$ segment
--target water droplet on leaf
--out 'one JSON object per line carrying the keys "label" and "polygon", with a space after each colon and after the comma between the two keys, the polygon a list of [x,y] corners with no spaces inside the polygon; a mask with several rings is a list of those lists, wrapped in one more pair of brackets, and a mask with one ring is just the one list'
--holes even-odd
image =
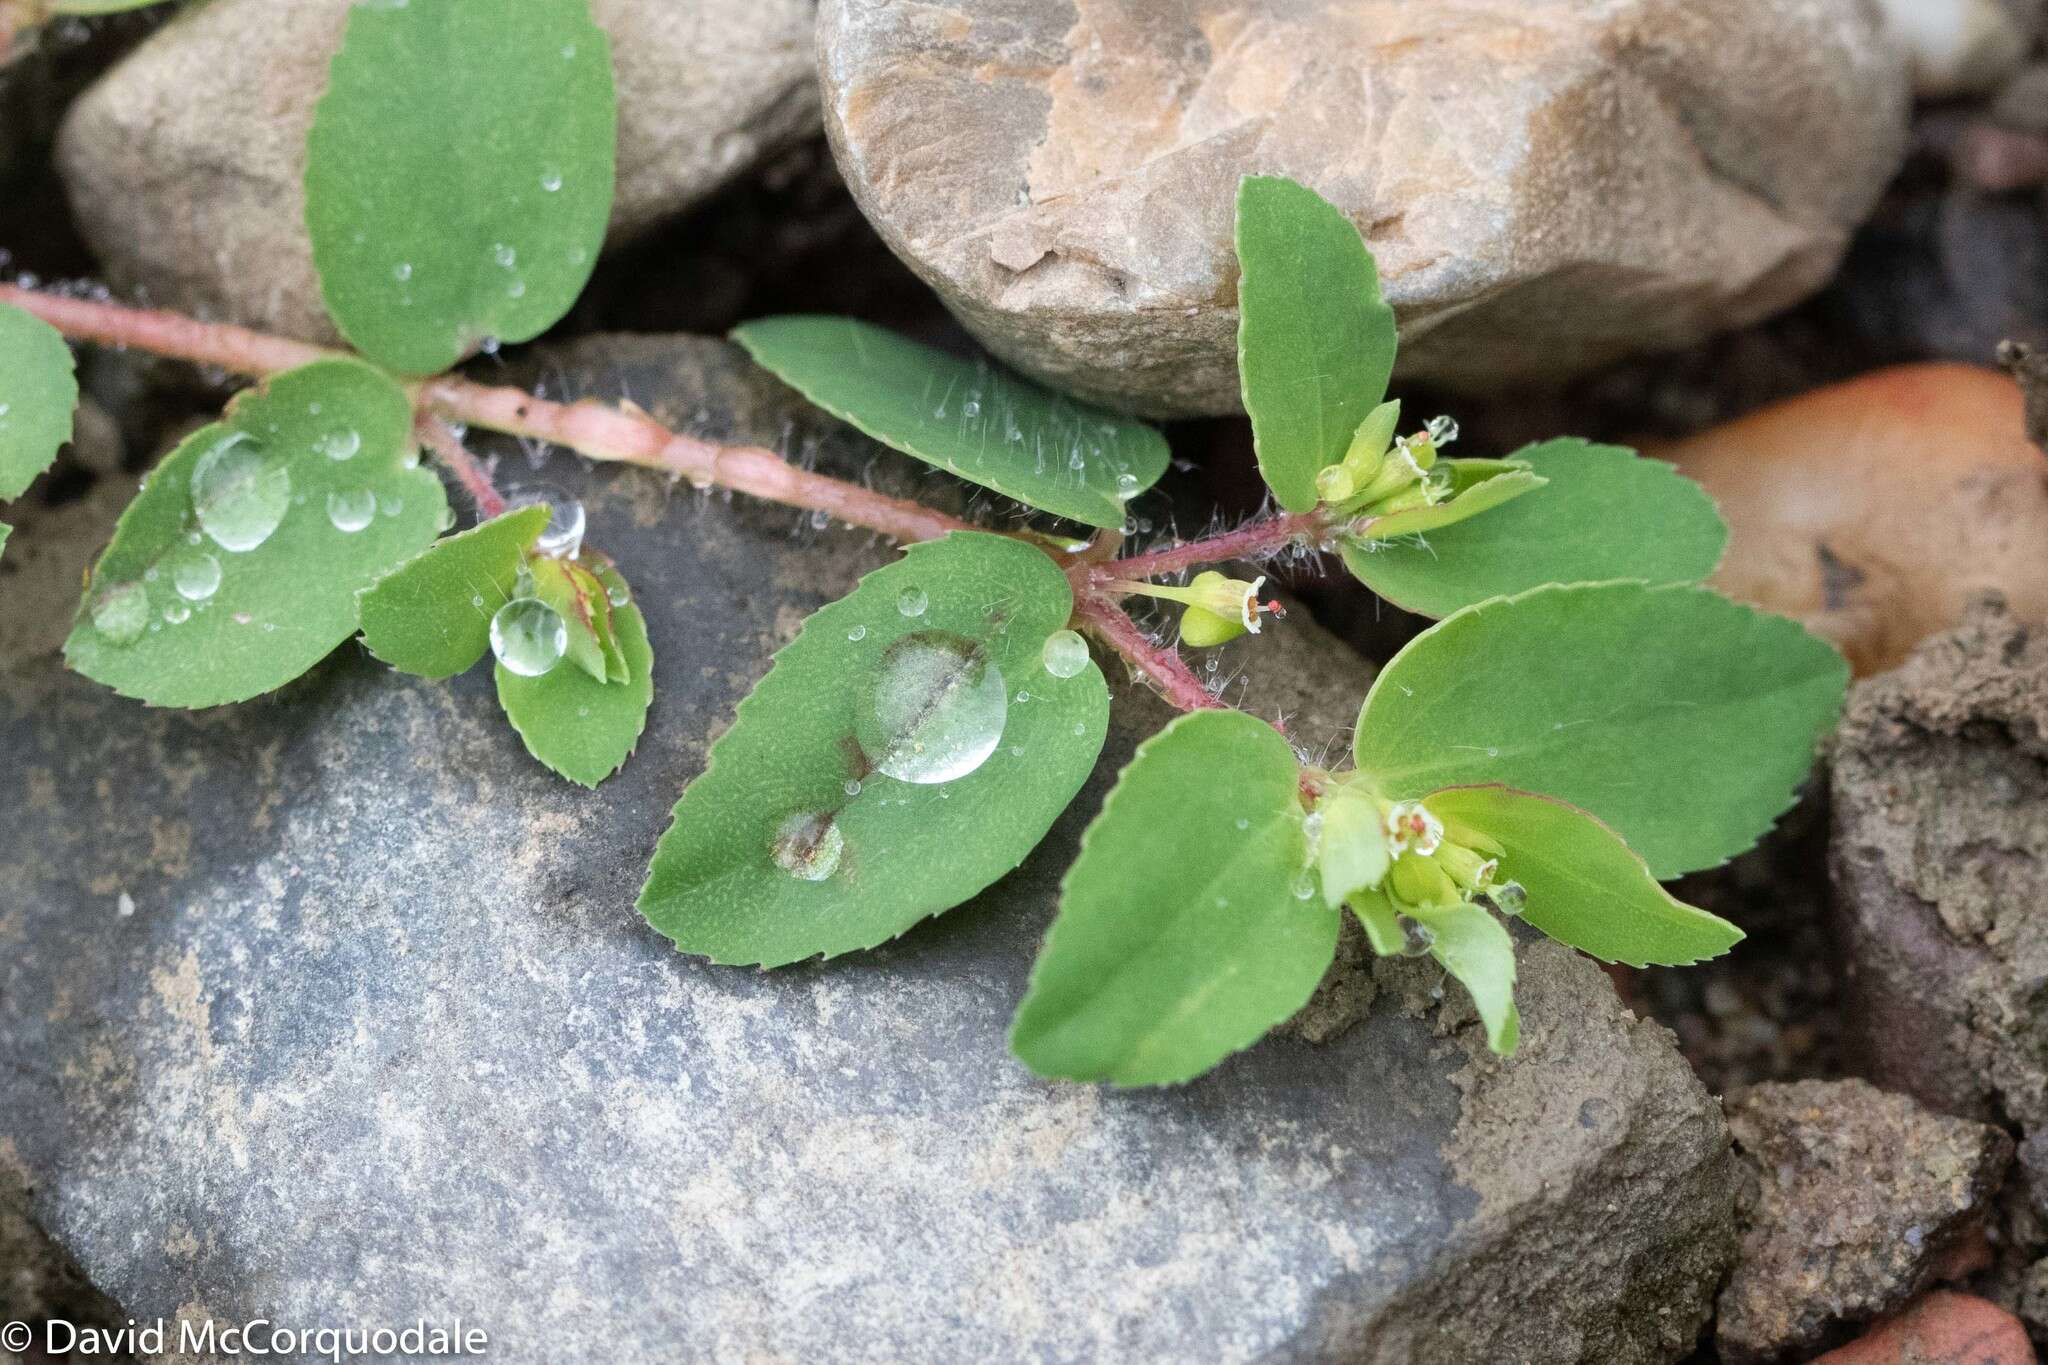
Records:
{"label": "water droplet on leaf", "polygon": [[216,558],[202,550],[188,549],[178,552],[169,563],[173,584],[179,595],[190,601],[205,601],[217,591],[222,578],[221,566]]}
{"label": "water droplet on leaf", "polygon": [[979,645],[959,635],[925,630],[895,641],[884,653],[858,713],[857,738],[876,770],[910,783],[937,784],[960,778],[979,768],[996,749],[1008,715],[1003,676]]}
{"label": "water droplet on leaf", "polygon": [[1128,501],[1136,497],[1140,490],[1140,482],[1136,476],[1128,473],[1118,475],[1116,490],[1116,494],[1119,500]]}
{"label": "water droplet on leaf", "polygon": [[94,598],[90,611],[94,627],[112,644],[123,645],[131,643],[141,635],[149,621],[149,604],[146,591],[138,582],[112,586]]}
{"label": "water droplet on leaf", "polygon": [[778,866],[789,875],[803,881],[822,881],[830,877],[839,865],[844,851],[844,837],[830,814],[817,812],[799,812],[788,817],[779,825],[771,843],[771,855]]}
{"label": "water droplet on leaf", "polygon": [[282,463],[271,458],[262,445],[244,433],[234,432],[224,437],[197,460],[191,478],[191,494],[196,516],[202,529],[221,547],[234,553],[256,549],[276,530],[291,503],[289,474]]}
{"label": "water droplet on leaf", "polygon": [[542,174],[540,178],[540,185],[543,190],[550,193],[557,192],[562,188],[563,178],[559,172],[551,170]]}
{"label": "water droplet on leaf", "polygon": [[367,489],[344,492],[329,492],[327,499],[327,512],[330,523],[339,531],[352,534],[363,530],[374,518],[377,504],[374,492]]}
{"label": "water droplet on leaf", "polygon": [[353,429],[345,429],[325,435],[317,442],[317,448],[331,460],[340,461],[350,459],[359,452],[362,443],[360,433]]}
{"label": "water droplet on leaf", "polygon": [[864,639],[868,633],[866,625],[855,625],[848,633],[846,638],[850,641],[857,642]]}
{"label": "water droplet on leaf", "polygon": [[1401,956],[1413,958],[1427,956],[1437,938],[1434,929],[1404,916],[1401,920],[1404,940]]}
{"label": "water droplet on leaf", "polygon": [[568,637],[566,623],[555,609],[535,597],[519,597],[506,602],[493,616],[489,629],[492,651],[499,663],[512,673],[527,677],[539,677],[551,671],[567,653]]}
{"label": "water droplet on leaf", "polygon": [[900,593],[897,600],[898,611],[905,617],[916,618],[924,615],[929,605],[928,595],[920,588],[914,586],[903,589]]}
{"label": "water droplet on leaf", "polygon": [[1084,670],[1089,662],[1089,651],[1085,640],[1077,633],[1068,629],[1062,629],[1048,636],[1041,656],[1046,671],[1056,678],[1071,678]]}
{"label": "water droplet on leaf", "polygon": [[191,617],[191,607],[182,601],[173,601],[165,606],[162,613],[164,622],[175,625],[184,623]]}

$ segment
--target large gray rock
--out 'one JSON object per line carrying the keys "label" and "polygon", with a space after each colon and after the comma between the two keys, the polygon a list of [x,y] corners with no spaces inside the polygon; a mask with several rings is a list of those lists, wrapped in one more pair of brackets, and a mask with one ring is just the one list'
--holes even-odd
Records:
{"label": "large gray rock", "polygon": [[996,353],[1060,386],[1156,414],[1225,413],[1237,407],[1232,199],[1244,173],[1290,174],[1345,208],[1368,236],[1403,324],[1405,375],[1476,389],[1554,380],[1633,353],[1683,345],[1781,309],[1824,283],[1903,154],[1908,80],[1864,0],[1382,0],[1366,5],[1274,0],[1013,0],[823,1],[819,19],[827,130],[855,196],[887,241]]}
{"label": "large gray rock", "polygon": [[[316,340],[336,337],[322,308],[302,220],[304,141],[352,0],[215,0],[181,14],[73,104],[59,138],[58,157],[78,223],[113,282],[144,289],[156,303]],[[619,97],[618,183],[611,238],[621,240],[697,202],[777,148],[817,132],[818,106],[812,63],[813,0],[592,0],[592,10],[611,40]]]}
{"label": "large gray rock", "polygon": [[1986,603],[1956,630],[1924,642],[1904,666],[1855,687],[1839,736],[1832,776],[1833,843],[1830,854],[1849,986],[1853,1035],[1871,1079],[1949,1113],[2016,1121],[2028,1135],[2048,1126],[2048,918],[2048,634],[2015,621],[2001,606]]}
{"label": "large gray rock", "polygon": [[[146,710],[19,654],[0,664],[0,757],[18,798],[0,838],[0,1140],[36,1178],[35,1212],[131,1314],[305,1322],[468,1319],[490,1331],[493,1360],[1007,1360],[1459,1362],[1667,1362],[1689,1347],[1733,1251],[1734,1168],[1721,1115],[1657,1027],[1627,1014],[1593,964],[1542,941],[1522,953],[1523,1053],[1492,1059],[1463,998],[1418,962],[1338,969],[1308,1018],[1187,1087],[1137,1093],[1036,1081],[1006,1055],[1004,1033],[1081,827],[1136,741],[1165,718],[1150,694],[1123,683],[1103,769],[1036,855],[988,894],[875,953],[768,974],[711,967],[671,952],[629,908],[668,808],[776,644],[886,553],[862,533],[812,532],[792,513],[692,494],[644,473],[550,469],[588,502],[592,541],[620,558],[653,622],[659,690],[649,732],[622,776],[587,794],[539,771],[495,711],[483,674],[436,686],[391,675],[352,649],[273,699],[199,715]],[[641,338],[556,353],[557,391],[629,391],[656,413],[863,470],[874,448],[804,413],[721,343]],[[1361,663],[1300,616],[1260,638],[1253,702],[1287,709],[1304,744],[1339,732],[1367,679]],[[884,484],[932,483],[891,456],[873,470]],[[61,609],[0,594],[7,617]]]}

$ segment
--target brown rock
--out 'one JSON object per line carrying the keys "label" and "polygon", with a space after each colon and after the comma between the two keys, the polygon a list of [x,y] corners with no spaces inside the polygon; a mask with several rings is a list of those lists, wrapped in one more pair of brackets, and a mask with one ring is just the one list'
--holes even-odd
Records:
{"label": "brown rock", "polygon": [[[165,26],[74,104],[59,138],[58,157],[78,223],[114,282],[144,288],[157,303],[312,339],[336,336],[322,309],[302,220],[304,143],[351,0],[214,0]],[[811,46],[812,0],[593,0],[593,13],[611,39],[620,110],[617,195],[611,224],[615,242],[695,203],[777,148],[815,131],[817,117]]]}
{"label": "brown rock", "polygon": [[1847,960],[1852,1045],[1873,1080],[1948,1113],[2015,1119],[2028,1134],[2048,1126],[2048,1014],[2038,1007],[2048,989],[2048,710],[2048,632],[2016,623],[2001,605],[1986,604],[1958,629],[1925,642],[1902,668],[1855,687],[1839,734],[1834,763],[1831,868],[1837,895],[1838,934]]}
{"label": "brown rock", "polygon": [[1970,1251],[2012,1156],[2012,1140],[1993,1126],[1935,1115],[1910,1099],[1853,1080],[1759,1085],[1729,1104],[1730,1129],[1758,1184],[1736,1269],[1718,1303],[1717,1346],[1729,1365],[1772,1360],[1819,1348],[1846,1335],[1847,1329],[1899,1308]]}
{"label": "brown rock", "polygon": [[1406,377],[1485,389],[1556,379],[1637,352],[1683,345],[1782,308],[1823,284],[1902,155],[1907,92],[1901,61],[1857,0],[1394,0],[1310,6],[1273,0],[1098,0],[900,5],[886,0],[825,0],[819,15],[827,130],[854,193],[885,239],[995,352],[1073,391],[1163,415],[1236,411],[1233,194],[1244,173],[1290,174],[1345,208],[1368,236],[1404,326]]}
{"label": "brown rock", "polygon": [[2037,1358],[2018,1319],[1982,1298],[1941,1290],[1857,1341],[1814,1360],[1811,1365],[2033,1365]]}

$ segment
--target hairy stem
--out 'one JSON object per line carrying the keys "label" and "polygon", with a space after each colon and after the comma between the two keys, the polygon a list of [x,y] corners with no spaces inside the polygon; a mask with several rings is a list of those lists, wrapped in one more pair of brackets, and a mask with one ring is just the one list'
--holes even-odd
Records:
{"label": "hairy stem", "polygon": [[415,433],[419,440],[450,473],[473,501],[480,520],[489,520],[507,511],[507,501],[496,487],[480,460],[463,445],[461,437],[450,424],[438,416],[422,413],[415,422]]}
{"label": "hairy stem", "polygon": [[1225,704],[1213,696],[1188,666],[1176,647],[1155,645],[1120,606],[1105,596],[1093,594],[1080,598],[1075,615],[1080,624],[1152,681],[1164,699],[1180,710],[1225,709]]}
{"label": "hairy stem", "polygon": [[[420,439],[489,518],[505,510],[504,499],[449,424],[455,422],[547,441],[596,459],[644,466],[708,487],[719,486],[831,517],[905,542],[934,539],[975,525],[917,503],[797,467],[763,447],[726,445],[674,432],[644,412],[589,400],[560,404],[515,388],[484,385],[446,374],[414,385]],[[1075,579],[1078,621],[1151,680],[1170,703],[1186,711],[1222,707],[1174,649],[1155,646],[1114,601],[1109,580],[1154,578],[1209,564],[1271,552],[1299,539],[1319,539],[1331,525],[1320,511],[1265,518],[1226,533],[1120,559],[1111,558],[1121,537],[1100,533],[1078,557],[1047,550]],[[0,284],[0,300],[35,315],[73,339],[136,349],[258,378],[348,353],[225,323],[206,322],[169,311],[139,308]]]}
{"label": "hairy stem", "polygon": [[1098,585],[1117,578],[1132,579],[1154,578],[1228,560],[1253,557],[1279,549],[1297,540],[1319,540],[1332,524],[1325,511],[1317,510],[1305,513],[1280,515],[1253,521],[1233,531],[1104,563],[1092,571],[1091,577]]}

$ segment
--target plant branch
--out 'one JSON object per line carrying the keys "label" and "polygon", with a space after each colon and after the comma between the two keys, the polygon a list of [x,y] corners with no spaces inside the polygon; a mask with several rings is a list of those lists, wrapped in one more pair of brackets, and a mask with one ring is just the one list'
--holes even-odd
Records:
{"label": "plant branch", "polygon": [[[797,467],[762,447],[726,445],[672,432],[650,416],[588,400],[561,405],[514,388],[480,385],[450,375],[418,384],[415,402],[425,414],[563,445],[594,459],[635,464],[663,471],[703,486],[717,485],[832,517],[904,541],[930,540],[974,525],[912,502]],[[0,300],[34,314],[74,339],[134,348],[258,378],[346,353],[229,324],[204,322],[171,312],[70,297],[0,284]]]}
{"label": "plant branch", "polygon": [[1120,606],[1101,594],[1089,594],[1080,599],[1075,613],[1079,623],[1151,680],[1165,700],[1180,710],[1227,709],[1194,674],[1175,647],[1155,645]]}
{"label": "plant branch", "polygon": [[1249,558],[1281,548],[1297,540],[1319,540],[1332,525],[1327,514],[1320,509],[1304,513],[1282,515],[1253,521],[1233,531],[1107,562],[1091,570],[1090,579],[1098,584],[1117,578],[1143,579],[1154,578],[1228,560]]}
{"label": "plant branch", "polygon": [[490,520],[507,511],[507,501],[496,487],[481,461],[463,445],[461,438],[450,424],[438,416],[422,413],[415,421],[415,433],[419,440],[452,475],[474,502],[480,520]]}

